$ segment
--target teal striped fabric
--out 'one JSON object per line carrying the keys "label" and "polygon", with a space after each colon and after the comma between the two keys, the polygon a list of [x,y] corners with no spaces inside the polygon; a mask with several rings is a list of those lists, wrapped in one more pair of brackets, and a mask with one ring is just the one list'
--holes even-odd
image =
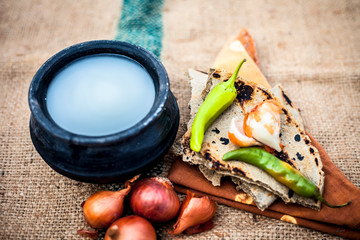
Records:
{"label": "teal striped fabric", "polygon": [[163,26],[162,22],[163,0],[123,0],[122,12],[120,21],[118,25],[118,32],[115,39],[117,40],[129,42],[143,47],[153,53],[158,57],[160,56],[162,46]]}

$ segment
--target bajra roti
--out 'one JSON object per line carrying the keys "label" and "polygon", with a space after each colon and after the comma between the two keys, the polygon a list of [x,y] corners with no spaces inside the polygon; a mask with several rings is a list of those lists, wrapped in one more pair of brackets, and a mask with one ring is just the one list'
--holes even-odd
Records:
{"label": "bajra roti", "polygon": [[[292,202],[316,209],[320,209],[320,202],[312,199],[301,197],[277,181],[262,170],[249,164],[237,161],[222,161],[222,156],[227,152],[238,148],[229,141],[227,134],[231,119],[235,117],[242,120],[244,116],[244,113],[252,109],[254,105],[267,99],[274,99],[280,103],[288,98],[285,93],[285,97],[279,99],[269,90],[254,84],[244,79],[238,78],[236,82],[236,87],[238,91],[238,95],[236,101],[210,126],[205,135],[201,152],[197,153],[190,150],[189,143],[190,135],[190,131],[192,120],[189,122],[189,131],[184,135],[182,143],[183,151],[184,155],[183,160],[190,163],[199,165],[223,175],[229,175],[239,180],[238,186],[251,195],[260,209],[264,209],[274,201],[275,197],[269,198],[263,196],[271,196],[270,192],[281,197],[286,202]],[[290,104],[284,104],[283,110],[284,112],[281,116],[281,143],[286,146],[283,151],[274,155],[282,160],[287,162],[299,170],[313,182],[322,192],[324,180],[324,175],[322,171],[322,164],[317,149],[311,146],[311,141],[305,133],[301,123],[296,120],[289,108],[297,109]],[[192,96],[190,103],[192,119],[193,119],[206,94],[210,89],[221,81],[228,79],[232,75],[223,71],[211,69],[206,84],[204,82],[207,78],[204,74],[194,71],[188,73],[193,76],[191,80]],[[281,87],[279,92],[283,93]]]}
{"label": "bajra roti", "polygon": [[[190,69],[189,72],[189,76],[191,87],[192,92],[190,101],[189,106],[191,110],[190,119],[188,126],[189,132],[186,134],[190,134],[191,126],[196,113],[209,91],[212,85],[208,80],[207,73],[197,71]],[[241,182],[237,177],[232,177],[233,182],[237,185],[237,189],[240,190],[241,189],[251,196],[259,209],[264,210],[274,202],[277,198],[277,196],[266,190],[263,187],[255,185],[251,185],[246,182]],[[231,172],[227,171],[219,171],[212,170],[207,166],[207,162],[200,153],[192,152],[189,156],[184,151],[183,160],[192,164],[198,165],[200,170],[207,179],[212,182],[213,186],[220,186],[222,176],[231,176]],[[249,201],[246,202],[248,205]],[[186,138],[184,136],[183,140]]]}

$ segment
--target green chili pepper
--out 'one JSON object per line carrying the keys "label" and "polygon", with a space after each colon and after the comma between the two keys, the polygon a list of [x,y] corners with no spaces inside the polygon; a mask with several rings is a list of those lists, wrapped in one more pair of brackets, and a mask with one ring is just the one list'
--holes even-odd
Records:
{"label": "green chili pepper", "polygon": [[347,203],[340,205],[332,205],[325,201],[316,185],[302,174],[301,172],[294,168],[286,162],[282,161],[271,154],[262,149],[256,148],[239,148],[239,149],[225,153],[222,160],[239,160],[256,166],[260,168],[276,179],[278,181],[286,186],[292,190],[299,195],[305,197],[317,199],[323,203],[327,206],[332,208],[336,208],[343,207],[351,203],[351,200]]}
{"label": "green chili pepper", "polygon": [[235,71],[228,81],[219,83],[214,87],[208,95],[205,100],[200,107],[195,117],[191,130],[190,146],[191,150],[198,152],[201,150],[201,146],[203,141],[205,132],[218,116],[231,105],[237,96],[237,92],[235,86],[234,87],[235,80],[242,65],[247,59],[243,59],[240,63]]}

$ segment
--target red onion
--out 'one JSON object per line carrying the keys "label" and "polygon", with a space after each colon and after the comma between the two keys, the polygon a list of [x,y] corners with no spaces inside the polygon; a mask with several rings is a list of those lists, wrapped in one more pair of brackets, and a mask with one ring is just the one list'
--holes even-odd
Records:
{"label": "red onion", "polygon": [[130,196],[130,204],[131,208],[135,214],[143,217],[153,222],[165,222],[170,220],[174,218],[177,214],[179,210],[180,206],[179,198],[175,192],[171,183],[168,179],[159,177],[154,177],[152,178],[147,178],[136,182],[133,187]]}
{"label": "red onion", "polygon": [[123,214],[124,207],[123,203],[125,196],[129,194],[131,187],[131,183],[135,181],[139,176],[139,175],[133,178],[125,183],[125,189],[118,191],[101,191],[97,192],[88,198],[83,204],[83,212],[86,220],[89,225],[94,228],[106,228]]}
{"label": "red onion", "polygon": [[156,235],[155,230],[149,221],[143,218],[138,216],[133,215],[131,216],[123,217],[114,222],[108,229],[103,240],[156,240]]}

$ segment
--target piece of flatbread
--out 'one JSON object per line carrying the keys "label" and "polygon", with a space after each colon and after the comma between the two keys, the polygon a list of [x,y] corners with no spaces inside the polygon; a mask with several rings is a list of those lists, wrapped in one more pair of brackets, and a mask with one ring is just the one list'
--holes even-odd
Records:
{"label": "piece of flatbread", "polygon": [[214,68],[226,70],[227,72],[232,73],[234,72],[238,65],[240,60],[246,59],[246,63],[240,68],[239,75],[244,77],[254,82],[255,83],[270,89],[270,86],[266,78],[261,71],[259,67],[259,61],[257,57],[257,53],[254,40],[246,29],[242,29],[238,35],[229,39],[217,55],[214,62],[212,66]]}
{"label": "piece of flatbread", "polygon": [[298,109],[290,99],[285,92],[280,84],[277,85],[271,89],[271,91],[281,102],[287,111],[291,112],[291,113],[299,125],[299,127],[303,132],[304,130],[303,122]]}
{"label": "piece of flatbread", "polygon": [[[190,69],[189,71],[189,75],[192,93],[189,105],[191,112],[190,114],[191,118],[188,124],[188,129],[190,129],[195,116],[201,104],[210,90],[212,84],[208,80],[207,74],[197,71]],[[244,182],[242,182],[238,179],[236,177],[232,177],[233,182],[237,185],[237,189],[242,190],[252,197],[254,202],[258,207],[259,209],[264,210],[274,202],[277,198],[277,196],[266,190],[263,187]],[[183,155],[183,161],[198,165],[200,170],[207,179],[215,186],[220,186],[222,177],[231,175],[230,171],[218,171],[212,170],[207,167],[207,162],[200,153],[193,152],[191,157],[186,154]],[[245,203],[249,203],[253,201],[248,201]]]}
{"label": "piece of flatbread", "polygon": [[[222,161],[222,156],[227,152],[238,148],[230,142],[227,136],[228,129],[231,119],[235,117],[241,120],[244,118],[244,114],[252,109],[254,105],[268,99],[273,99],[281,104],[282,100],[278,98],[269,90],[254,84],[244,79],[238,78],[236,82],[236,87],[238,91],[238,95],[236,101],[210,126],[205,135],[201,152],[197,153],[190,150],[189,144],[190,136],[190,130],[192,121],[189,122],[189,131],[184,135],[182,143],[183,151],[184,155],[182,160],[204,166],[209,169],[225,175],[229,175],[234,177],[241,182],[237,185],[251,195],[260,209],[266,208],[269,204],[265,200],[270,200],[264,196],[271,192],[279,196],[286,202],[292,202],[316,209],[320,209],[320,202],[309,198],[305,198],[298,195],[277,181],[261,169],[249,164],[237,161]],[[275,152],[276,156],[299,170],[315,184],[322,193],[324,180],[324,175],[322,171],[322,164],[317,149],[311,145],[311,141],[305,133],[301,123],[296,121],[288,106],[284,106],[281,116],[281,143],[285,146],[282,152]],[[190,103],[192,119],[195,115],[203,100],[206,94],[210,89],[221,81],[227,80],[231,75],[223,71],[211,69],[209,75],[208,80],[205,84],[205,90],[201,90],[205,83],[199,85],[198,81],[204,82],[204,76],[199,73],[190,72],[193,78],[191,82],[192,91],[192,95]],[[255,191],[252,186],[259,187]]]}

